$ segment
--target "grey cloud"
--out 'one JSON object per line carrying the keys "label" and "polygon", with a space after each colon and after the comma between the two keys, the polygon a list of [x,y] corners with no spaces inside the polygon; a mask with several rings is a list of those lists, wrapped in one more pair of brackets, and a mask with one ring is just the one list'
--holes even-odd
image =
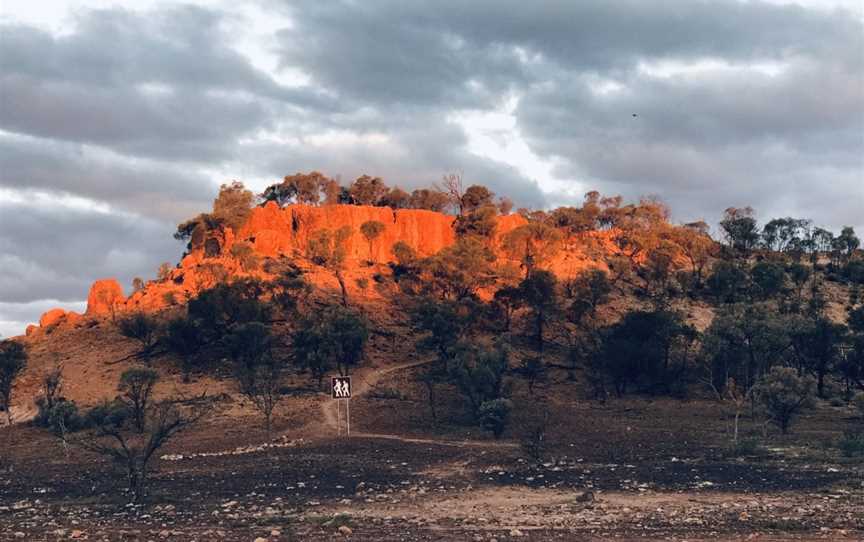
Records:
{"label": "grey cloud", "polygon": [[[680,0],[656,3],[633,0],[618,2],[599,1],[569,2],[476,1],[446,0],[430,4],[389,1],[373,2],[295,2],[287,3],[295,28],[281,32],[283,63],[305,69],[316,81],[344,95],[376,103],[400,102],[432,105],[446,101],[448,106],[488,104],[490,96],[524,84],[543,74],[547,63],[563,69],[592,72],[625,73],[645,59],[693,59],[717,57],[739,60],[778,60],[799,54],[822,57],[847,53],[843,47],[859,38],[860,27],[849,14],[812,12],[797,7],[733,1],[702,3]],[[472,87],[468,81],[481,83]]]}
{"label": "grey cloud", "polygon": [[[519,205],[534,207],[545,207],[546,199],[536,182],[504,163],[472,154],[466,150],[467,140],[461,127],[446,121],[439,112],[428,112],[415,108],[394,106],[383,119],[365,120],[365,139],[360,138],[355,142],[346,143],[316,144],[308,140],[292,146],[255,144],[244,150],[244,155],[258,157],[257,176],[276,178],[296,171],[321,170],[332,176],[339,175],[345,185],[364,173],[382,176],[388,184],[410,189],[429,186],[440,181],[443,173],[462,172],[465,184],[484,184],[498,194],[508,196]],[[374,144],[367,137],[374,137]]]}
{"label": "grey cloud", "polygon": [[279,86],[271,77],[253,68],[248,60],[228,47],[231,38],[221,30],[219,14],[190,6],[142,15],[118,9],[86,12],[79,16],[72,34],[56,38],[33,28],[8,25],[0,30],[0,126],[7,130],[44,137],[97,144],[133,155],[215,162],[231,156],[236,139],[268,126],[283,111],[336,107],[334,103],[313,89],[295,89]]}
{"label": "grey cloud", "polygon": [[25,303],[47,298],[73,301],[85,298],[90,284],[94,279],[102,277],[117,277],[128,288],[131,278],[138,275],[153,276],[158,265],[164,261],[176,261],[181,250],[180,244],[171,238],[172,224],[129,214],[109,214],[76,209],[60,206],[39,206],[0,202],[0,301]]}
{"label": "grey cloud", "polygon": [[46,299],[35,302],[27,303],[14,303],[0,302],[0,339],[11,337],[23,334],[28,324],[36,324],[41,314],[51,309],[59,306],[68,311],[84,312],[87,303],[83,301],[71,302],[67,300],[62,301],[53,299]]}
{"label": "grey cloud", "polygon": [[216,187],[209,179],[178,166],[128,159],[72,144],[43,139],[0,135],[0,162],[3,166],[0,176],[0,185],[12,189],[37,190],[76,195],[112,205],[120,209],[175,222],[206,207],[215,195]]}

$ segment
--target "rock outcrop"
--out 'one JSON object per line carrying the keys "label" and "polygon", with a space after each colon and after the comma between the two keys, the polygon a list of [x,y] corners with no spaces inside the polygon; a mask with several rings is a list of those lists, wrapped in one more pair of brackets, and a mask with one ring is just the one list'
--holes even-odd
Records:
{"label": "rock outcrop", "polygon": [[43,314],[40,318],[39,323],[40,327],[45,328],[56,325],[66,318],[66,311],[60,308],[56,308],[48,311]]}
{"label": "rock outcrop", "polygon": [[[296,204],[281,208],[272,202],[254,209],[244,226],[235,232],[230,229],[208,231],[182,259],[179,265],[160,280],[150,281],[141,289],[125,297],[121,285],[114,279],[98,279],[90,289],[85,316],[55,308],[43,315],[40,324],[43,329],[59,325],[76,325],[87,319],[102,318],[126,311],[154,312],[173,305],[182,304],[202,290],[209,288],[231,276],[253,276],[267,279],[267,274],[259,268],[251,269],[243,261],[243,253],[256,259],[305,258],[310,238],[322,230],[336,231],[344,227],[349,227],[352,233],[345,245],[348,260],[346,274],[352,280],[361,279],[370,272],[364,262],[371,260],[380,265],[394,261],[393,245],[400,241],[412,247],[420,257],[430,256],[455,243],[454,216],[427,210],[348,205],[313,206]],[[550,268],[562,278],[574,275],[585,268],[593,266],[604,267],[603,256],[617,250],[610,240],[609,232],[589,232],[569,241],[564,251],[550,263]],[[500,238],[527,222],[521,215],[512,214],[497,218],[496,237],[490,245],[498,251],[499,262],[507,258],[500,249]],[[361,226],[367,221],[377,221],[384,225],[381,233],[370,243],[361,232]],[[327,273],[319,273],[318,282],[327,285],[332,278]]]}
{"label": "rock outcrop", "polygon": [[97,280],[91,287],[88,297],[86,313],[87,316],[103,316],[113,314],[118,308],[122,307],[125,301],[125,297],[121,286],[116,279],[110,278]]}

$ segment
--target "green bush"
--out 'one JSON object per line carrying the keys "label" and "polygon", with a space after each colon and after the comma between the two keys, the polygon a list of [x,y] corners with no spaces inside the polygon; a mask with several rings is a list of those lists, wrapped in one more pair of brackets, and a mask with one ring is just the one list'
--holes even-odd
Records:
{"label": "green bush", "polygon": [[512,403],[507,399],[501,398],[483,402],[480,406],[478,413],[479,422],[484,429],[492,432],[496,439],[502,435],[507,426],[512,408]]}
{"label": "green bush", "polygon": [[847,457],[864,456],[864,430],[860,429],[854,430],[846,430],[836,445],[843,455]]}
{"label": "green bush", "polygon": [[122,427],[130,416],[130,412],[128,407],[120,401],[108,401],[106,400],[92,408],[85,413],[83,418],[86,426],[90,427],[107,426],[113,426]]}
{"label": "green bush", "polygon": [[38,412],[33,421],[36,426],[50,429],[54,433],[58,435],[79,431],[87,427],[87,422],[80,414],[76,403],[62,398],[58,399],[50,406],[44,397],[40,397],[35,400]]}
{"label": "green bush", "polygon": [[793,420],[805,409],[813,406],[813,393],[815,386],[815,380],[810,377],[799,377],[794,369],[786,367],[775,367],[761,379],[756,389],[757,397],[764,408],[769,420],[780,428],[783,434],[787,434]]}

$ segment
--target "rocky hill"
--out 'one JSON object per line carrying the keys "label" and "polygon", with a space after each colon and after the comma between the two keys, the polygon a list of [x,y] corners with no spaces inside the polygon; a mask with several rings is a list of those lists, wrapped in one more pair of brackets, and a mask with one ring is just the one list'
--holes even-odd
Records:
{"label": "rocky hill", "polygon": [[[251,270],[242,263],[250,254],[261,261],[288,259],[305,266],[309,240],[318,232],[349,227],[352,233],[345,243],[347,276],[354,278],[370,275],[368,261],[375,260],[375,272],[387,272],[387,265],[396,261],[392,246],[401,241],[414,249],[419,257],[431,256],[455,243],[454,215],[419,209],[392,209],[388,207],[345,205],[314,206],[295,204],[281,208],[272,202],[253,209],[246,223],[236,232],[229,227],[211,231],[185,254],[175,268],[126,296],[117,279],[105,278],[94,281],[89,292],[85,315],[55,307],[43,314],[38,325],[27,327],[26,336],[37,336],[49,329],[84,326],[96,320],[131,311],[157,312],[184,302],[221,281],[244,277],[273,278],[262,264]],[[561,278],[569,278],[590,267],[607,268],[606,257],[621,252],[613,241],[614,231],[589,231],[565,239],[565,249],[555,255],[547,266]],[[497,217],[495,233],[490,244],[500,265],[520,266],[502,250],[501,241],[506,234],[529,222],[518,213]],[[384,225],[383,232],[370,244],[360,233],[361,224],[376,220]],[[309,279],[321,285],[333,285],[330,274],[311,266]],[[353,281],[349,281],[348,289],[361,298],[375,296],[375,290],[357,288]]]}

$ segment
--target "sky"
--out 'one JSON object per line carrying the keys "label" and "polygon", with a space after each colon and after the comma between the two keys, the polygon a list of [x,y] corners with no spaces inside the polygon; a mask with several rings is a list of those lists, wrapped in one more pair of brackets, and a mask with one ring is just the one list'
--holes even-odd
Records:
{"label": "sky", "polygon": [[92,280],[116,276],[128,291],[132,277],[152,278],[161,262],[177,262],[183,247],[170,236],[179,221],[209,208],[219,185],[237,178],[257,191],[288,174],[316,169],[347,182],[366,172],[408,189],[429,185],[448,172],[461,172],[467,184],[483,184],[523,206],[541,208],[578,204],[589,189],[630,199],[654,194],[669,204],[675,221],[705,220],[714,224],[727,206],[752,206],[761,220],[782,216],[806,217],[834,231],[847,224],[864,234],[864,8],[859,0],[781,2],[726,0],[600,0],[527,2],[523,0],[353,1],[97,1],[3,0],[0,4],[0,336],[18,335],[50,307],[82,310]]}

